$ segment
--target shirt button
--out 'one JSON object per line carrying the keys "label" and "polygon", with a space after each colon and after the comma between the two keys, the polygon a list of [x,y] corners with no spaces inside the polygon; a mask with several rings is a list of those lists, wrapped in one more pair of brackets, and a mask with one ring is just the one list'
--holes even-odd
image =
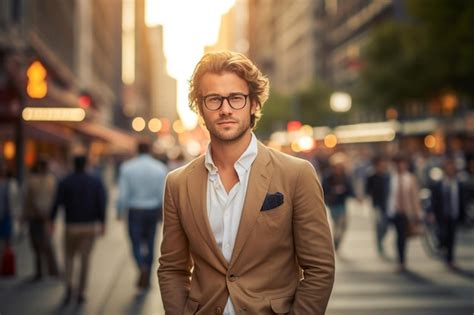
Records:
{"label": "shirt button", "polygon": [[229,244],[225,244],[224,247],[226,249],[227,249],[231,246]]}
{"label": "shirt button", "polygon": [[220,307],[216,307],[215,312],[216,315],[218,315],[222,314],[222,308]]}

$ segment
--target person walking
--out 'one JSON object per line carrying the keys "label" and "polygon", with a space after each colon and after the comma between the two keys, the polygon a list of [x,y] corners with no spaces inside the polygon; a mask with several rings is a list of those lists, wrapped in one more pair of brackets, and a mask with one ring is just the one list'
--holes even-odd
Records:
{"label": "person walking", "polygon": [[[85,171],[87,161],[86,157],[81,155],[74,158],[74,171],[61,180],[58,186],[55,201],[51,215],[52,223],[51,229],[54,231],[54,221],[60,206],[63,206],[65,215],[65,271],[66,293],[62,304],[69,303],[75,292],[77,295],[77,302],[80,304],[85,301],[85,291],[87,284],[90,259],[91,254],[95,240],[98,234],[105,235],[105,224],[106,192],[103,184],[100,179],[89,174]],[[80,258],[80,267],[79,282],[77,286],[74,286],[73,275],[73,261],[78,255]]]}
{"label": "person walking", "polygon": [[407,158],[401,155],[398,155],[393,158],[396,170],[391,174],[390,181],[390,185],[387,214],[391,221],[394,225],[396,230],[396,245],[398,256],[398,264],[397,271],[402,272],[406,271],[406,243],[409,230],[409,224],[414,224],[422,218],[422,210],[419,195],[419,187],[415,176],[409,172],[409,163]]}
{"label": "person walking", "polygon": [[454,260],[457,225],[462,222],[465,211],[464,183],[457,178],[457,172],[454,160],[447,158],[443,163],[444,178],[440,181],[434,183],[430,186],[431,194],[431,210],[428,218],[432,220],[435,219],[440,235],[440,246],[444,250],[446,263],[449,268],[456,269],[457,267]]}
{"label": "person walking", "polygon": [[21,197],[20,191],[16,180],[9,173],[5,161],[0,158],[0,276],[11,276],[15,274],[15,255],[11,243],[14,232],[16,214],[21,203],[20,201]]}
{"label": "person walking", "polygon": [[333,223],[332,228],[335,250],[338,251],[347,227],[347,210],[346,205],[347,199],[354,196],[353,188],[350,177],[346,173],[344,162],[345,162],[345,157],[339,153],[337,153],[330,157],[330,165],[328,173],[323,177],[323,188],[325,201],[330,211]]}
{"label": "person walking", "polygon": [[383,241],[388,228],[388,223],[387,210],[389,193],[390,183],[390,175],[388,171],[388,162],[386,158],[382,156],[376,156],[373,161],[374,172],[367,178],[366,187],[366,192],[372,202],[372,206],[375,211],[375,228],[377,252],[380,256],[384,255]]}
{"label": "person walking", "polygon": [[119,176],[119,194],[117,206],[118,214],[120,218],[128,211],[128,231],[131,243],[133,255],[137,266],[139,270],[139,275],[137,283],[138,287],[144,289],[148,288],[150,284],[150,272],[154,260],[155,238],[157,226],[162,218],[162,203],[165,179],[167,174],[167,168],[163,163],[153,158],[150,154],[150,145],[146,142],[140,142],[138,145],[138,156],[126,162],[121,166]]}
{"label": "person walking", "polygon": [[189,98],[191,106],[202,118],[210,135],[210,143],[205,154],[169,174],[166,183],[164,202],[164,228],[158,277],[165,314],[316,314],[324,314],[332,289],[334,278],[334,251],[321,188],[313,166],[307,161],[272,150],[258,141],[252,130],[256,125],[269,92],[269,81],[248,58],[241,54],[228,51],[206,53],[196,66],[190,84]]}
{"label": "person walking", "polygon": [[56,179],[53,174],[49,172],[47,159],[43,158],[39,158],[31,173],[27,179],[23,220],[28,224],[30,240],[34,255],[35,265],[35,272],[31,280],[36,281],[42,279],[44,266],[46,266],[49,275],[58,277],[59,273],[54,248],[53,248],[51,236],[48,229],[54,198],[56,193],[57,183]]}

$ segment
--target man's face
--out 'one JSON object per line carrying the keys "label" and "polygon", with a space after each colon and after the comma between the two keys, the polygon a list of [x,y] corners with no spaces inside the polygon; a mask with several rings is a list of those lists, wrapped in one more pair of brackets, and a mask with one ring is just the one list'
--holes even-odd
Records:
{"label": "man's face", "polygon": [[[221,107],[215,111],[208,110],[202,102],[200,109],[201,113],[211,137],[211,141],[231,142],[239,139],[251,131],[250,124],[250,120],[251,114],[254,114],[256,109],[256,103],[251,101],[250,97],[247,97],[247,104],[241,109],[233,109],[225,98]],[[229,72],[225,72],[221,74],[211,73],[206,73],[201,80],[201,92],[204,97],[211,94],[219,95],[226,97],[232,94],[238,93],[248,95],[249,93],[247,82],[235,74]]]}

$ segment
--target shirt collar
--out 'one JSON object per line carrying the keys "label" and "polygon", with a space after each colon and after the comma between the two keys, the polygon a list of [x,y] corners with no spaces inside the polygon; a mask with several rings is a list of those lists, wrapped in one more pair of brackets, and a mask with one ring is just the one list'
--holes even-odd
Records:
{"label": "shirt collar", "polygon": [[[256,158],[258,150],[257,139],[253,132],[251,134],[251,140],[247,148],[236,162],[233,167],[239,172],[239,170],[248,171]],[[205,156],[205,166],[208,171],[210,175],[217,175],[218,170],[213,161],[211,151],[211,147],[209,143]]]}

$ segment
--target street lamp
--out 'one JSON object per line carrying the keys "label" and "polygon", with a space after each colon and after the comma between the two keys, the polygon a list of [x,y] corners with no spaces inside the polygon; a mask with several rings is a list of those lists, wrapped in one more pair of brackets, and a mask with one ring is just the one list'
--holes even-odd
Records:
{"label": "street lamp", "polygon": [[334,92],[330,97],[330,106],[333,111],[338,112],[346,112],[350,110],[351,108],[352,102],[351,97],[348,93],[342,92]]}

